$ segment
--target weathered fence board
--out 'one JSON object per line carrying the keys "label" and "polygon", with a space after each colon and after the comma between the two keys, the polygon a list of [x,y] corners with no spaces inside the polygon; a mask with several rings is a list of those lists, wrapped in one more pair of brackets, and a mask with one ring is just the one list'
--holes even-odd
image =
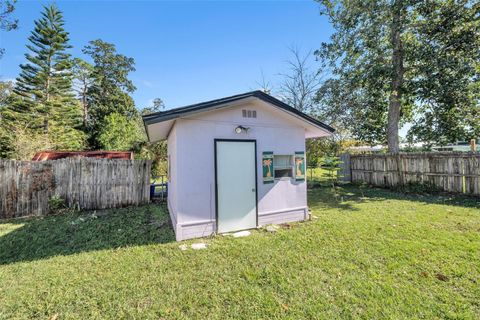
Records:
{"label": "weathered fence board", "polygon": [[64,200],[67,206],[85,210],[110,208],[148,203],[149,197],[151,162],[144,160],[126,160],[74,158],[40,162],[4,160],[0,159],[0,218],[10,218],[31,215],[43,215],[50,212],[49,200],[56,194]]}
{"label": "weathered fence board", "polygon": [[340,169],[338,172],[340,182],[341,181],[346,182],[350,182],[351,180],[351,171],[350,154],[346,153],[340,155]]}
{"label": "weathered fence board", "polygon": [[[350,155],[350,170],[348,171],[351,175],[351,182],[365,182],[376,186],[391,187],[411,183],[428,183],[442,190],[449,192],[470,194],[473,195],[480,195],[480,154],[468,153],[450,153],[427,152],[421,153],[377,154]],[[341,172],[349,170],[347,168],[343,168]]]}

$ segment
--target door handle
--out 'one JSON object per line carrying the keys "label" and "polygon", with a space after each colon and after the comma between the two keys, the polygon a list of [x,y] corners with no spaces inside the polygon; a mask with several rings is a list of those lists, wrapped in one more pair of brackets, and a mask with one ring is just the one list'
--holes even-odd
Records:
{"label": "door handle", "polygon": [[255,192],[256,189],[254,188],[252,188],[252,192]]}

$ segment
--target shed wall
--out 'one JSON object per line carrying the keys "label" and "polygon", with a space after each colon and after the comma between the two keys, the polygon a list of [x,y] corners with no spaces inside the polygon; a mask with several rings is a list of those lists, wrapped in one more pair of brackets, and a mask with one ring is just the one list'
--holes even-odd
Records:
{"label": "shed wall", "polygon": [[177,127],[175,124],[172,128],[167,140],[168,171],[168,195],[167,199],[168,207],[173,226],[175,230],[178,223],[178,214],[177,216],[178,208],[177,192],[178,188],[178,174],[177,176],[178,169],[177,146]]}
{"label": "shed wall", "polygon": [[[214,139],[251,139],[257,141],[257,165],[258,179],[257,183],[259,224],[279,223],[302,220],[306,218],[308,213],[307,206],[306,181],[297,182],[293,179],[277,180],[272,184],[263,184],[261,159],[263,151],[272,151],[276,154],[294,155],[295,151],[305,151],[305,129],[282,114],[264,103],[251,102],[244,105],[205,113],[186,118],[178,119],[175,126],[176,131],[170,134],[168,143],[176,143],[176,147],[168,147],[172,154],[176,153],[175,162],[171,156],[172,173],[173,195],[169,193],[169,203],[176,217],[176,231],[178,240],[209,235],[216,231],[215,214],[215,192]],[[257,110],[257,118],[242,118],[242,109]],[[237,134],[233,131],[238,124],[250,128],[247,133]]]}

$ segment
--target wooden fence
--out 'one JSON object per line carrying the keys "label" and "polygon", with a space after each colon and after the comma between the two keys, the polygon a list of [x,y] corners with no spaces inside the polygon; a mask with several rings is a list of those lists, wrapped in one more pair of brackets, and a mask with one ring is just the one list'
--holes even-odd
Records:
{"label": "wooden fence", "polygon": [[121,160],[78,158],[68,158],[59,160],[40,162],[4,160],[0,159],[0,218],[9,218],[33,215],[43,215],[50,212],[49,200],[56,195],[63,199],[68,207],[88,210],[95,209],[102,209],[141,204],[149,202],[149,193],[151,162],[144,160]]}
{"label": "wooden fence", "polygon": [[345,153],[340,155],[340,171],[338,171],[339,175],[339,180],[343,182],[351,182],[352,177],[351,176],[351,155],[347,153]]}
{"label": "wooden fence", "polygon": [[388,187],[393,187],[410,183],[428,183],[443,191],[476,195],[480,195],[480,154],[475,153],[448,153],[431,152],[427,153],[410,153],[388,154],[354,155],[342,155],[342,160],[349,163],[349,166],[343,166],[341,176],[351,176],[351,182],[363,182],[377,186]]}

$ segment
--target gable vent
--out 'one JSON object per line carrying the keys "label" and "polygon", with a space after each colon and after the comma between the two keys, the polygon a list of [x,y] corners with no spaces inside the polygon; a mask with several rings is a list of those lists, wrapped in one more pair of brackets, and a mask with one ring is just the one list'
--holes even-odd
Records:
{"label": "gable vent", "polygon": [[256,110],[247,110],[243,109],[242,112],[243,119],[244,118],[257,118],[257,115]]}

